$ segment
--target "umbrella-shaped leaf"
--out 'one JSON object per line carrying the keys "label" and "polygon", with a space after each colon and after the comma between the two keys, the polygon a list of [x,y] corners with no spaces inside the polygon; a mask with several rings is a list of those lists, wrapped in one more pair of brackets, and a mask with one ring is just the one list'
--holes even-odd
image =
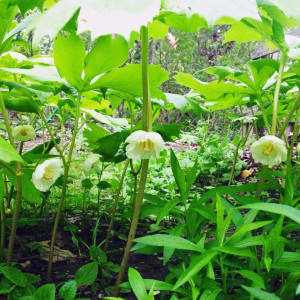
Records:
{"label": "umbrella-shaped leaf", "polygon": [[[142,90],[142,73],[140,64],[131,64],[126,66],[122,68],[115,69],[100,77],[96,82],[91,85],[90,89],[99,88],[108,88],[118,90],[132,95],[141,97],[143,93]],[[149,65],[149,84],[151,97],[159,99],[165,99],[165,95],[158,89],[156,87],[160,85],[164,82],[168,80],[168,76],[170,73],[161,68],[157,65]]]}
{"label": "umbrella-shaped leaf", "polygon": [[129,53],[128,43],[123,37],[119,35],[114,38],[110,35],[106,35],[98,38],[96,43],[86,57],[85,62],[85,66],[84,70],[85,76],[85,80],[89,81],[97,75],[104,73],[112,69],[120,66],[125,63],[128,57]]}
{"label": "umbrella-shaped leaf", "polygon": [[84,66],[84,62],[86,54],[84,44],[79,37],[73,33],[66,37],[61,36],[63,35],[58,35],[55,41],[54,46],[54,58],[55,64],[59,73],[61,77],[66,79],[70,84],[78,90],[82,90],[82,74]]}

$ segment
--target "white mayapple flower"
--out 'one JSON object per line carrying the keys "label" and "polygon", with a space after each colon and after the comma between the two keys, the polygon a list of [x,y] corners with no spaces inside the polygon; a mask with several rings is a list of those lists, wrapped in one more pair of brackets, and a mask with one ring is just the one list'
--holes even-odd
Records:
{"label": "white mayapple flower", "polygon": [[252,144],[251,149],[252,155],[255,161],[259,162],[265,165],[273,166],[278,164],[286,160],[287,156],[287,150],[284,141],[275,136],[269,135],[268,135],[261,138],[257,141]]}
{"label": "white mayapple flower", "polygon": [[86,177],[87,176],[91,173],[98,163],[99,161],[100,155],[96,154],[93,154],[89,156],[88,157],[84,162],[82,168],[83,166],[83,170]]}
{"label": "white mayapple flower", "polygon": [[14,140],[20,142],[27,141],[36,137],[36,134],[34,128],[30,125],[20,125],[13,128],[13,132]]}
{"label": "white mayapple flower", "polygon": [[141,130],[139,130],[134,132],[126,139],[125,143],[129,143],[126,147],[126,154],[128,158],[133,159],[148,159],[152,157],[158,158],[160,153],[164,148],[164,142],[160,134],[153,132],[148,132]]}
{"label": "white mayapple flower", "polygon": [[47,191],[55,182],[60,175],[61,175],[63,171],[62,167],[62,163],[61,159],[57,158],[53,158],[45,161],[42,164],[38,165],[36,169],[32,175],[32,179],[33,183],[37,189],[43,192]]}

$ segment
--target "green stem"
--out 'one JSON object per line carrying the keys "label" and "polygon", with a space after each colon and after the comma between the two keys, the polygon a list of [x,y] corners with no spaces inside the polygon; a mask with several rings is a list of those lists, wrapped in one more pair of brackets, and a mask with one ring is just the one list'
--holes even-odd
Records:
{"label": "green stem", "polygon": [[4,162],[0,160],[0,164],[2,165],[16,176],[17,176],[17,172],[12,168]]}
{"label": "green stem", "polygon": [[106,240],[104,247],[104,252],[106,252],[108,247],[109,240],[112,228],[113,228],[114,220],[116,212],[116,210],[120,194],[123,184],[126,173],[129,163],[129,159],[127,159],[125,163],[124,167],[119,184],[118,189],[116,194],[115,199],[113,206],[112,213],[109,226],[107,233]]}
{"label": "green stem", "polygon": [[142,203],[144,192],[147,176],[147,175],[149,160],[143,160],[142,163],[141,177],[140,182],[139,191],[137,196],[135,208],[134,213],[126,246],[122,261],[120,267],[115,286],[113,293],[113,296],[116,297],[119,295],[120,289],[119,285],[121,284],[126,271],[129,258],[130,251],[132,246],[136,231],[139,219]]}
{"label": "green stem", "polygon": [[293,149],[295,143],[298,136],[299,131],[300,129],[300,125],[298,125],[298,121],[300,117],[300,110],[299,108],[296,118],[293,133],[292,139],[289,147],[288,152],[287,159],[290,160],[292,159]]}
{"label": "green stem", "polygon": [[4,262],[3,261],[4,255],[5,235],[5,214],[4,199],[1,199],[0,207],[1,221],[1,230],[0,247],[0,263]]}
{"label": "green stem", "polygon": [[[286,118],[279,131],[278,137],[280,138],[283,134],[286,128],[292,119],[293,117],[294,112],[299,108],[300,102],[300,95],[298,95],[298,96],[291,108],[289,112],[287,117]],[[295,124],[296,126],[296,123]]]}
{"label": "green stem", "polygon": [[[137,197],[132,221],[125,250],[116,282],[113,293],[113,296],[116,297],[119,295],[120,289],[119,285],[122,283],[124,275],[126,271],[129,258],[130,251],[136,231],[139,219],[143,198],[146,183],[148,167],[149,163],[149,159],[145,159],[147,160],[142,160],[142,165],[140,181],[139,189]],[[152,131],[152,111],[150,93],[149,88],[148,65],[148,29],[146,26],[142,26],[140,32],[141,36],[142,52],[142,75],[143,97],[143,103],[142,122],[143,130],[148,132]]]}
{"label": "green stem", "polygon": [[[259,137],[257,125],[255,120],[253,120],[253,122],[255,130],[257,141],[259,138]],[[251,107],[252,117],[254,117],[255,116],[253,107]]]}
{"label": "green stem", "polygon": [[[79,119],[80,115],[80,110],[81,92],[78,92],[75,120],[74,129],[74,133],[71,140],[70,150],[67,158],[67,162],[66,162],[62,152],[60,153],[63,160],[64,166],[64,177],[61,195],[60,201],[58,205],[52,236],[50,250],[48,267],[47,274],[46,282],[49,283],[51,278],[53,260],[54,248],[59,221],[66,193],[68,176],[75,142]],[[56,147],[60,150],[60,148],[55,141],[54,136],[50,134]],[[46,121],[45,125],[46,124],[49,134],[50,132],[48,126]]]}
{"label": "green stem", "polygon": [[266,165],[264,165],[262,169],[261,175],[258,183],[256,192],[255,197],[257,199],[259,199],[262,191],[263,190],[263,186],[266,178],[266,174],[268,169],[268,166]]}
{"label": "green stem", "polygon": [[263,100],[262,99],[260,95],[258,98],[260,105],[260,109],[261,107],[262,114],[266,128],[268,132],[268,134],[271,134],[271,128],[270,128],[266,113],[264,106]]}
{"label": "green stem", "polygon": [[[16,235],[17,225],[21,207],[22,193],[22,173],[21,166],[20,162],[16,162],[17,172],[16,176],[17,178],[17,193],[15,207],[13,216],[11,232],[9,242],[7,256],[7,260],[6,262],[7,266],[10,266],[12,261],[14,244]],[[12,147],[16,150],[12,132],[6,110],[3,98],[1,92],[0,95],[0,107],[6,127],[8,135],[9,140]]]}
{"label": "green stem", "polygon": [[286,60],[287,58],[286,54],[283,54],[280,62],[280,66],[278,76],[274,94],[273,112],[272,121],[272,129],[271,134],[275,136],[276,134],[277,121],[278,105],[279,96],[282,79],[283,74]]}
{"label": "green stem", "polygon": [[50,250],[48,267],[47,274],[46,282],[49,283],[51,278],[52,266],[53,260],[54,248],[59,221],[61,211],[66,193],[67,187],[67,182],[69,169],[69,165],[66,165],[64,169],[64,178],[62,188],[61,196],[60,201],[57,208],[57,212],[53,229],[52,237],[51,242]]}

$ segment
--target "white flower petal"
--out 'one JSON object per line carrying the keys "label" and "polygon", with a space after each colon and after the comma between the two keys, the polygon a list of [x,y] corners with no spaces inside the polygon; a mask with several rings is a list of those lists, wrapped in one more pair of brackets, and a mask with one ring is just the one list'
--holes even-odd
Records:
{"label": "white flower petal", "polygon": [[[148,159],[151,157],[155,157],[155,158],[159,157],[160,152],[164,149],[164,142],[162,138],[159,133],[153,132],[148,132],[141,130],[139,130],[134,132],[126,139],[125,143],[129,143],[126,147],[126,154],[128,158],[133,159]],[[147,147],[147,150],[141,148],[145,148],[145,145],[140,145],[140,143],[143,143],[148,141],[149,140],[153,143],[152,147]]]}
{"label": "white flower petal", "polygon": [[[32,179],[33,183],[37,189],[43,192],[47,191],[55,182],[57,179],[62,173],[63,172],[62,167],[62,163],[61,159],[57,158],[52,158],[54,159],[49,159],[37,166],[36,170],[34,171],[32,175]],[[43,177],[45,173],[46,169],[52,171],[53,173],[51,178],[47,179]]]}
{"label": "white flower petal", "polygon": [[[284,141],[275,136],[269,135],[268,135],[261,138],[257,141],[252,144],[251,149],[252,155],[254,160],[261,163],[265,165],[273,166],[278,164],[286,160],[287,156],[287,150]],[[271,153],[264,153],[263,148],[264,150],[264,146],[269,146],[267,145],[272,146],[272,149]]]}
{"label": "white flower petal", "polygon": [[96,165],[99,161],[100,155],[96,154],[92,154],[85,160],[82,166],[83,168],[84,173],[86,177],[90,174],[92,170]]}

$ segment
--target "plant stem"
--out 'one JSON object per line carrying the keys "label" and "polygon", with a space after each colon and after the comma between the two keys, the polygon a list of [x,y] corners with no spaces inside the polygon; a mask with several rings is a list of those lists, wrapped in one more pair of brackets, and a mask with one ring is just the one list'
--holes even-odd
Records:
{"label": "plant stem", "polygon": [[108,245],[111,232],[113,225],[116,212],[116,210],[120,194],[123,184],[126,173],[129,163],[129,159],[127,159],[125,163],[124,167],[119,184],[118,189],[116,194],[111,217],[109,227],[107,232],[106,241],[104,247],[104,252],[107,252]]}
{"label": "plant stem", "polygon": [[[17,178],[17,193],[15,206],[12,223],[11,233],[9,241],[7,256],[7,260],[6,262],[7,266],[10,266],[12,261],[14,244],[16,235],[17,225],[21,207],[22,195],[22,173],[21,166],[20,162],[16,162],[17,172],[16,176]],[[12,147],[16,150],[12,132],[6,110],[3,98],[1,92],[0,95],[0,107],[6,127],[8,135],[9,140]]]}
{"label": "plant stem", "polygon": [[268,170],[268,166],[266,165],[264,165],[262,169],[261,175],[258,183],[256,192],[255,197],[257,199],[259,199],[262,191],[264,182],[265,182],[267,170]]}
{"label": "plant stem", "polygon": [[287,59],[287,55],[283,53],[281,58],[279,71],[276,85],[274,95],[273,111],[272,122],[272,129],[271,134],[275,136],[276,134],[277,121],[278,105],[279,96],[282,79],[283,74],[286,60]]}
{"label": "plant stem", "polygon": [[[290,122],[292,119],[294,112],[299,108],[300,102],[300,95],[298,95],[298,96],[291,108],[289,112],[287,117],[286,118],[279,131],[278,137],[280,138],[283,134],[287,126]],[[295,127],[297,123],[295,121]]]}
{"label": "plant stem", "polygon": [[52,237],[51,242],[50,250],[48,267],[47,274],[46,282],[49,283],[51,278],[52,266],[53,261],[54,247],[59,221],[61,211],[66,193],[67,187],[67,182],[69,170],[69,165],[66,165],[64,168],[64,178],[62,188],[61,196],[60,201],[57,208],[57,212],[53,229]]}
{"label": "plant stem", "polygon": [[[120,289],[119,285],[122,283],[124,275],[126,271],[129,258],[130,251],[136,231],[139,219],[143,198],[146,183],[148,167],[149,163],[149,159],[144,159],[146,160],[142,160],[142,165],[140,181],[139,189],[137,197],[132,221],[125,250],[116,282],[113,293],[113,296],[116,297],[119,295]],[[142,127],[144,131],[152,131],[152,111],[150,93],[149,88],[148,65],[148,29],[146,26],[142,26],[140,31],[142,48],[142,75],[143,97]]]}
{"label": "plant stem", "polygon": [[147,176],[147,175],[149,160],[143,160],[142,163],[141,177],[140,182],[139,191],[137,196],[135,208],[133,218],[132,220],[127,242],[124,255],[121,263],[120,268],[115,286],[113,293],[113,296],[116,297],[119,295],[120,289],[119,285],[122,283],[124,275],[126,271],[129,258],[130,250],[132,246],[133,240],[134,239],[138,223],[141,209],[144,192]]}
{"label": "plant stem", "polygon": [[[64,166],[64,177],[61,195],[60,201],[58,205],[52,236],[50,250],[48,267],[47,274],[46,282],[49,283],[51,278],[52,267],[53,261],[54,248],[58,226],[62,208],[64,201],[66,193],[68,176],[75,142],[79,119],[80,115],[80,110],[81,92],[78,92],[77,101],[74,129],[74,132],[72,137],[71,142],[69,153],[67,159],[67,163],[64,157],[62,152],[59,151],[63,160]],[[54,136],[50,134],[51,136],[57,149],[61,150],[60,148],[55,141]],[[50,133],[49,129],[51,128],[48,127],[47,122],[45,123],[49,132]]]}
{"label": "plant stem", "polygon": [[2,199],[0,205],[1,223],[1,230],[0,247],[0,263],[4,262],[3,261],[4,254],[5,236],[5,212],[4,199]]}
{"label": "plant stem", "polygon": [[263,101],[259,95],[258,99],[260,104],[260,109],[261,107],[262,114],[266,128],[268,132],[268,134],[271,134],[271,129],[269,125],[269,124],[265,110]]}
{"label": "plant stem", "polygon": [[287,159],[290,160],[292,159],[293,149],[295,143],[300,129],[300,125],[298,125],[298,121],[300,117],[300,109],[299,109],[297,114],[296,117],[293,133],[292,138],[288,151]]}

